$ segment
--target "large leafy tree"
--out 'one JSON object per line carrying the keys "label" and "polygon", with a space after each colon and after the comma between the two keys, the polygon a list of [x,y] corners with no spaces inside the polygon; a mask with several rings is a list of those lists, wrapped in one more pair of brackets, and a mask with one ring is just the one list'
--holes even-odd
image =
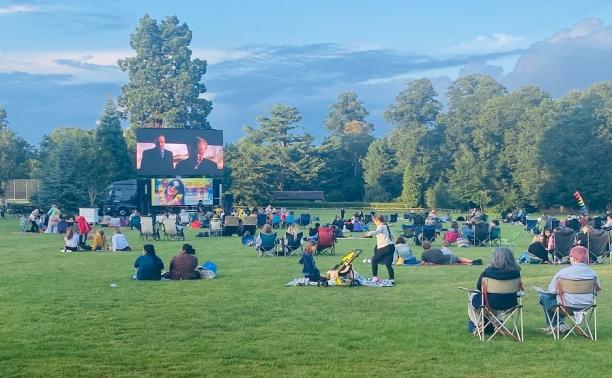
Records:
{"label": "large leafy tree", "polygon": [[31,166],[31,160],[33,157],[33,149],[28,143],[9,128],[7,113],[4,108],[0,105],[0,191],[3,191],[5,182],[10,179],[25,178],[29,177]]}
{"label": "large leafy tree", "polygon": [[[444,167],[439,149],[443,142],[444,134],[444,126],[437,123],[437,119],[442,107],[441,103],[436,99],[437,95],[429,79],[420,79],[409,82],[407,86],[395,99],[384,114],[385,119],[394,126],[390,134],[389,143],[395,154],[398,165],[397,171],[410,175],[403,181],[413,183],[410,187],[411,194],[409,198],[402,194],[402,200],[412,203],[412,206],[423,206],[425,201],[425,193],[439,178]],[[416,204],[412,199],[416,197]],[[415,189],[419,190],[413,193]]]}
{"label": "large leafy tree", "polygon": [[246,136],[237,142],[231,152],[228,164],[231,170],[232,191],[237,201],[248,203],[259,203],[268,201],[272,190],[307,190],[315,188],[322,162],[313,145],[313,137],[306,133],[299,134],[294,132],[301,117],[297,109],[277,103],[270,111],[268,116],[257,117],[258,127],[245,127]]}
{"label": "large leafy tree", "polygon": [[362,160],[366,155],[370,144],[374,138],[370,135],[374,126],[365,119],[369,114],[355,92],[344,92],[339,95],[336,103],[332,105],[326,119],[325,124],[329,133],[318,150],[325,163],[320,175],[320,183],[328,199],[339,201],[354,201],[363,199],[364,193]]}
{"label": "large leafy tree", "polygon": [[386,138],[382,138],[374,141],[369,147],[368,152],[363,161],[364,169],[365,199],[369,201],[389,201],[399,196],[402,190],[402,173],[397,171],[397,162]]}
{"label": "large leafy tree", "polygon": [[168,17],[159,22],[145,14],[131,37],[130,44],[137,56],[120,59],[118,63],[121,69],[129,73],[129,82],[123,86],[119,104],[129,112],[129,123],[131,128],[152,127],[209,128],[207,117],[212,108],[211,102],[200,96],[207,91],[201,79],[206,72],[207,61],[192,58],[192,52],[189,47],[193,34],[185,22],[181,24],[176,16]]}
{"label": "large leafy tree", "polygon": [[68,211],[75,211],[86,204],[93,206],[100,191],[100,187],[97,183],[97,172],[102,162],[96,158],[96,152],[95,135],[93,130],[74,129],[57,129],[43,138],[41,145],[41,166],[39,172],[41,183],[39,198],[42,203],[48,205],[53,203]]}

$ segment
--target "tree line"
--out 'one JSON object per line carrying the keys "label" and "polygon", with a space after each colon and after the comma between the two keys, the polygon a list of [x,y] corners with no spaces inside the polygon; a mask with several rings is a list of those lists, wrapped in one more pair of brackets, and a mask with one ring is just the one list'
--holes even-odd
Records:
{"label": "tree line", "polygon": [[[584,90],[571,92],[562,98],[554,99],[537,87],[527,86],[511,92],[487,75],[469,75],[456,79],[445,94],[449,102],[445,107],[428,79],[411,80],[384,112],[384,118],[393,128],[379,139],[372,136],[375,126],[367,120],[369,113],[355,92],[340,93],[321,127],[325,135],[320,144],[301,127],[302,118],[297,108],[283,104],[273,105],[267,114],[257,117],[253,126],[245,126],[243,138],[225,146],[224,187],[232,193],[239,204],[268,203],[274,190],[323,190],[328,201],[397,201],[412,207],[432,207],[453,208],[471,206],[514,208],[529,205],[544,208],[575,205],[572,195],[578,189],[592,208],[602,209],[612,204],[609,187],[612,177],[607,161],[612,154],[612,83],[597,83]],[[109,99],[95,129],[57,129],[44,137],[39,147],[35,149],[10,129],[6,112],[0,105],[0,182],[15,178],[41,178],[40,201],[74,209],[82,205],[98,203],[110,182],[134,177],[134,130],[141,127],[211,128],[207,119],[213,104],[201,96],[207,91],[202,81],[207,62],[191,58],[191,29],[173,16],[160,21],[144,16],[129,40],[136,56],[119,60],[118,64],[130,77],[116,103]],[[128,120],[129,127],[124,132],[120,119]]]}

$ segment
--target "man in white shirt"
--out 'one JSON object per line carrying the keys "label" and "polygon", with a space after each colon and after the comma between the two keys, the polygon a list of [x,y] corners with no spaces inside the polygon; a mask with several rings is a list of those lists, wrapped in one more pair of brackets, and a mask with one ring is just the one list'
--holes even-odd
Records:
{"label": "man in white shirt", "polygon": [[116,228],[114,234],[112,238],[112,251],[130,251],[131,249],[128,244],[128,242],[124,235],[122,234],[120,229]]}
{"label": "man in white shirt", "polygon": [[[588,253],[587,249],[581,246],[576,246],[571,249],[570,254],[570,261],[571,265],[558,271],[552,279],[548,287],[548,293],[542,293],[540,297],[540,303],[547,314],[547,325],[549,320],[556,325],[556,319],[554,315],[554,306],[559,303],[561,299],[557,292],[557,287],[558,279],[583,280],[596,279],[596,291],[599,291],[601,286],[596,272],[586,265],[588,257]],[[593,304],[593,294],[564,294],[562,299],[565,306],[571,308],[584,308]],[[563,316],[561,315],[560,323],[563,323]]]}

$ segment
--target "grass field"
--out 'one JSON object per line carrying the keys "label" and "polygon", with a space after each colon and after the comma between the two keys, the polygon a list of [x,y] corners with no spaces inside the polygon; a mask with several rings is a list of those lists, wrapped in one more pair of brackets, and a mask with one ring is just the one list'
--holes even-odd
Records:
{"label": "grass field", "polygon": [[[58,235],[18,235],[16,220],[0,220],[0,262],[4,272],[0,276],[0,377],[93,377],[198,376],[323,377],[364,376],[374,377],[435,376],[441,377],[570,376],[608,376],[611,370],[612,310],[612,266],[596,265],[604,290],[599,298],[599,341],[592,342],[576,337],[558,342],[536,330],[545,324],[535,291],[528,290],[524,301],[525,343],[520,344],[506,338],[483,343],[466,333],[466,296],[457,286],[473,287],[483,267],[473,266],[427,267],[397,267],[395,288],[337,287],[284,287],[286,282],[301,275],[297,257],[258,259],[251,248],[243,247],[239,238],[194,238],[195,232],[187,229],[187,241],[195,247],[200,261],[211,260],[218,264],[220,276],[216,280],[194,281],[137,282],[130,280],[133,263],[143,247],[136,232],[125,231],[135,251],[118,253],[59,253],[63,243]],[[317,265],[323,272],[335,265],[345,249],[362,248],[371,256],[374,240],[340,240],[335,257],[316,257]],[[524,286],[547,285],[557,266],[522,266]],[[154,242],[166,266],[180,248],[181,241]],[[454,249],[459,256],[489,260],[491,247]],[[521,234],[515,256],[531,241],[519,226],[503,226],[504,235]],[[360,273],[371,276],[370,266],[358,261],[355,266]],[[328,211],[313,211],[325,221],[334,215]],[[420,247],[413,248],[420,257]]]}

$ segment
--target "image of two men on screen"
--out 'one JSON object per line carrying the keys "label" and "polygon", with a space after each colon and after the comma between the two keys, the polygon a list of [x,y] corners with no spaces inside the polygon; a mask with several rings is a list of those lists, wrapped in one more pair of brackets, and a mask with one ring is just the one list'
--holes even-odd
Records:
{"label": "image of two men on screen", "polygon": [[[137,134],[137,154],[136,161],[138,174],[142,176],[152,176],[156,175],[165,176],[218,176],[223,168],[223,151],[221,138],[217,134],[221,132],[217,130],[198,131],[192,130],[179,130],[175,129],[163,130],[145,130]],[[215,141],[219,144],[214,144],[210,142]]]}

